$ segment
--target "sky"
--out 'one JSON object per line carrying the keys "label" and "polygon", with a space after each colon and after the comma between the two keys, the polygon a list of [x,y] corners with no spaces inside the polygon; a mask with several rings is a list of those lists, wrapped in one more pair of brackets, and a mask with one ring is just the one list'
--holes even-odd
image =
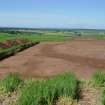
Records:
{"label": "sky", "polygon": [[105,0],[0,0],[0,27],[21,27],[38,28],[96,28],[105,29]]}

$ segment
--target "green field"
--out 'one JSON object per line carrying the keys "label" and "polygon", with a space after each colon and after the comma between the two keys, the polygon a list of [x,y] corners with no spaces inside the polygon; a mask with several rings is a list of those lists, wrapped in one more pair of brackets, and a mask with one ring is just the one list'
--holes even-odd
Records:
{"label": "green field", "polygon": [[87,37],[99,39],[105,39],[105,30],[88,29],[13,29],[9,28],[11,29],[7,29],[3,28],[5,29],[0,29],[0,41],[11,40],[9,39],[23,38],[27,39],[31,41],[41,41],[39,42],[44,41],[63,41],[76,37],[83,37],[87,38]]}
{"label": "green field", "polygon": [[58,35],[10,35],[0,34],[0,42],[8,40],[19,39],[19,38],[22,39],[20,38],[25,39],[35,42],[41,41],[39,42],[46,41],[63,41],[68,40],[72,38],[72,36]]}

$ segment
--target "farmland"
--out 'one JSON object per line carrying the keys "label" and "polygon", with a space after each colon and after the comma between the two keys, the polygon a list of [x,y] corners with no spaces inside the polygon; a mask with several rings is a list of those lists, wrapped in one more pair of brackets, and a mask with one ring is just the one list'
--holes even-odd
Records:
{"label": "farmland", "polygon": [[[10,55],[13,55],[15,51],[16,50],[21,49],[19,50],[23,49],[30,47],[36,44],[36,43],[48,41],[50,42],[53,41],[63,41],[67,40],[72,39],[72,36],[64,35],[60,35],[60,38],[59,35],[53,35],[45,34],[45,33],[42,35],[34,35],[31,33],[30,32],[28,36],[28,33],[24,34],[26,33],[22,33],[18,35],[17,36],[16,32],[12,31],[16,34],[10,34],[10,32],[6,31],[6,34],[4,30],[1,34],[0,32],[0,51],[1,55],[0,59],[2,59]],[[12,45],[9,44],[13,43],[12,44]],[[9,53],[9,54],[6,53],[10,52]],[[17,33],[19,33],[18,31]],[[2,56],[3,54],[3,58]],[[21,43],[18,43],[19,42]],[[27,44],[28,42],[28,45]]]}
{"label": "farmland", "polygon": [[93,30],[89,29],[85,30],[81,29],[69,29],[71,30],[65,29],[1,29],[0,32],[0,58],[1,56],[0,65],[0,105],[87,105],[85,104],[92,105],[105,105],[105,30]]}

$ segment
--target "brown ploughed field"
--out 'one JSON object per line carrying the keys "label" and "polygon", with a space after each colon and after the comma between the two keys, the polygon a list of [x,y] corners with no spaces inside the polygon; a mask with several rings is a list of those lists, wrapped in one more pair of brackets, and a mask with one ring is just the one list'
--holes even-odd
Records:
{"label": "brown ploughed field", "polygon": [[65,42],[43,42],[39,44],[36,46],[30,48],[13,56],[8,58],[1,61],[0,62],[0,77],[6,76],[4,75],[7,73],[12,72],[16,72],[20,73],[23,77],[27,78],[31,77],[40,78],[44,78],[48,77],[64,72],[68,72],[70,71],[75,73],[78,78],[83,78],[87,79],[91,77],[91,76],[97,69],[104,70],[105,70],[105,41],[103,40],[82,40],[78,39],[78,40],[69,41]]}

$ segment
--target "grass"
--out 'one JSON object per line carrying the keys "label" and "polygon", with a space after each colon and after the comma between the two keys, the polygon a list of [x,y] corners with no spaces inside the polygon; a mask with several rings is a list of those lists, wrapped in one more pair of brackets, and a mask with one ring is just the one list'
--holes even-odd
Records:
{"label": "grass", "polygon": [[[81,36],[85,38],[90,38],[101,39],[105,39],[105,30],[94,30],[84,29],[86,30],[81,29],[77,29],[63,30],[64,29],[56,30],[57,29],[53,30],[55,29],[51,30],[47,29],[45,30],[41,29],[35,30],[31,30],[29,31],[33,31],[29,33],[27,30],[24,30],[24,32],[21,32],[21,35],[20,32],[16,34],[5,33],[6,29],[5,29],[4,33],[2,33],[4,32],[0,33],[0,41],[11,40],[9,39],[20,38],[26,38],[32,41],[63,41],[71,39],[74,37],[79,36]],[[12,30],[8,30],[6,31],[10,31]],[[35,33],[32,32],[34,31]]]}
{"label": "grass", "polygon": [[72,38],[72,36],[68,35],[57,35],[59,34],[51,35],[46,35],[48,34],[40,35],[34,35],[28,34],[30,35],[16,35],[4,34],[0,34],[0,42],[7,41],[5,40],[19,39],[19,38],[22,39],[26,39],[30,41],[36,42],[49,41],[63,41],[68,40]]}
{"label": "grass", "polygon": [[75,98],[76,94],[77,96],[77,92],[78,86],[77,81],[74,75],[70,74],[62,74],[64,75],[59,75],[51,79],[47,80],[32,82],[31,82],[23,89],[22,94],[17,102],[17,105],[52,105],[56,99],[57,100],[60,96],[69,96],[73,98]]}
{"label": "grass", "polygon": [[[0,90],[1,92],[1,90],[7,93],[9,92],[12,93],[18,89],[20,94],[16,100],[17,101],[14,101],[13,105],[55,105],[56,102],[56,105],[78,105],[78,89],[82,89],[81,90],[85,87],[81,87],[78,85],[78,81],[74,75],[70,73],[66,73],[52,77],[52,78],[45,80],[35,80],[35,79],[23,81],[17,73],[13,74],[9,73],[11,74],[6,75],[4,79],[0,81]],[[104,76],[103,72],[99,72],[99,71],[94,74],[91,82],[95,84],[96,87],[92,87],[94,88],[100,87],[103,85],[99,85],[105,82],[102,80],[100,80],[104,78]],[[99,89],[103,89],[101,99],[102,105],[105,105],[105,86],[103,86],[104,87]],[[87,84],[85,88],[88,88]],[[1,95],[2,91],[1,93],[0,91],[0,96]],[[10,93],[9,95],[11,95]],[[79,98],[80,100],[80,97]],[[100,100],[99,101],[100,103]]]}
{"label": "grass", "polygon": [[105,105],[105,89],[103,89],[102,96],[101,96],[102,98],[101,102],[102,100],[102,105]]}
{"label": "grass", "polygon": [[103,89],[101,98],[102,104],[100,105],[105,105],[105,86],[104,89]]}
{"label": "grass", "polygon": [[103,87],[105,86],[105,73],[100,71],[98,71],[95,73],[94,74],[92,78],[92,82],[94,86]]}
{"label": "grass", "polygon": [[[37,42],[44,42],[48,41],[46,42],[55,41],[53,42],[59,41],[63,41],[72,40],[72,39],[77,37],[78,36],[69,34],[68,35],[66,34],[60,34],[62,35],[58,34],[55,33],[55,35],[50,34],[36,35],[30,35],[32,34],[26,35],[28,34],[24,35],[6,35],[4,34],[0,35],[0,41],[10,40],[15,39],[20,39],[18,38],[22,39],[26,39],[30,41]],[[93,35],[89,34],[91,35],[83,35],[78,37],[88,38],[91,38],[99,40],[104,40],[105,39],[105,35],[96,35],[98,34]]]}
{"label": "grass", "polygon": [[65,37],[64,35],[28,35],[24,36],[21,36],[21,38],[27,39],[32,41],[35,42],[41,42],[48,41],[46,42],[55,41],[64,41],[72,39],[72,37],[70,36]]}
{"label": "grass", "polygon": [[48,85],[49,88],[49,85],[54,88],[51,89],[56,88],[57,91],[59,96],[71,96],[72,98],[76,98],[77,93],[76,95],[78,89],[78,87],[77,89],[78,84],[77,80],[73,74],[65,73],[66,74],[61,75],[63,74],[54,77],[53,79],[50,79],[47,81]]}
{"label": "grass", "polygon": [[2,81],[1,83],[3,91],[9,93],[7,92],[12,92],[16,90],[21,83],[23,82],[19,75],[20,74],[13,74],[11,73],[7,75],[6,76]]}
{"label": "grass", "polygon": [[102,90],[101,101],[101,105],[105,105],[105,72],[99,71],[98,71],[93,75],[92,80],[93,86],[100,88]]}
{"label": "grass", "polygon": [[21,35],[18,37],[22,38],[35,42],[42,42],[47,41],[48,42],[53,41],[57,42],[55,41],[66,41],[71,40],[77,37],[84,38],[90,38],[98,40],[105,40],[105,35],[99,35],[95,34],[95,35],[90,34],[88,35],[89,34],[85,35],[83,34],[80,36],[73,34],[64,34],[66,33],[62,34],[56,34],[55,32],[55,35],[48,34],[40,35]]}
{"label": "grass", "polygon": [[11,40],[16,38],[16,35],[12,35],[4,33],[0,33],[0,42],[6,41],[7,40]]}
{"label": "grass", "polygon": [[38,82],[40,81],[34,82],[33,81],[31,82],[25,86],[26,87],[22,90],[22,94],[17,102],[17,105],[38,105],[39,101],[41,101],[41,99],[43,96],[42,90],[44,87],[44,82]]}

